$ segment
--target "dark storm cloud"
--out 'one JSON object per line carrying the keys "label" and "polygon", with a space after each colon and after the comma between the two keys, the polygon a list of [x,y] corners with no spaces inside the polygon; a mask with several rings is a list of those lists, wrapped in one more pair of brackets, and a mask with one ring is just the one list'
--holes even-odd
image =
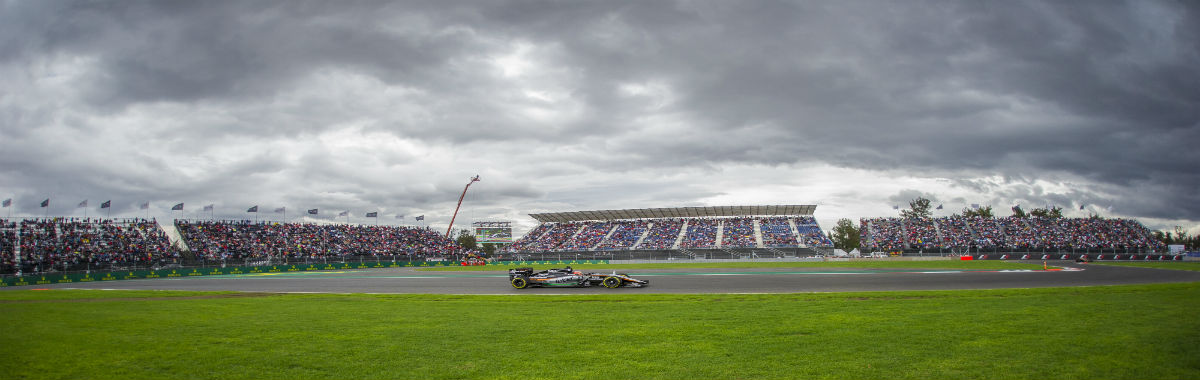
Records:
{"label": "dark storm cloud", "polygon": [[[994,202],[1111,203],[1125,215],[1200,220],[1200,154],[1193,148],[1200,135],[1200,22],[1194,3],[1157,1],[1037,2],[781,2],[556,2],[552,1],[426,2],[322,1],[104,2],[6,2],[0,15],[0,72],[15,83],[0,93],[0,130],[5,139],[2,177],[18,193],[32,195],[54,186],[186,198],[217,198],[253,204],[255,194],[278,191],[280,200],[317,206],[428,205],[460,191],[463,174],[446,170],[453,165],[495,166],[489,178],[512,176],[479,200],[493,205],[537,200],[593,210],[606,201],[689,203],[720,193],[703,187],[730,165],[804,166],[820,164],[949,180]],[[99,165],[94,153],[83,159],[63,159],[59,142],[69,141],[69,152],[96,148],[75,141],[115,133],[155,148],[118,147],[125,160]],[[875,202],[907,203],[906,196],[938,194],[923,189],[873,196]],[[347,129],[377,145],[349,148],[335,143]],[[1039,191],[1040,181],[1080,184],[1072,191]]]}

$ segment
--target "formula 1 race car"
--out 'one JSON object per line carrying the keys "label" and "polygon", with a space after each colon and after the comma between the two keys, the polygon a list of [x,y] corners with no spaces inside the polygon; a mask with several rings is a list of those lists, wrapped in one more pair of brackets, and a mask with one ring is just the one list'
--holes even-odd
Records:
{"label": "formula 1 race car", "polygon": [[587,287],[599,285],[609,288],[628,287],[642,287],[647,286],[649,282],[645,280],[634,279],[626,274],[613,272],[609,274],[603,273],[586,273],[573,270],[570,266],[560,269],[551,269],[535,273],[532,267],[509,269],[509,277],[510,283],[514,288],[521,289],[529,287]]}

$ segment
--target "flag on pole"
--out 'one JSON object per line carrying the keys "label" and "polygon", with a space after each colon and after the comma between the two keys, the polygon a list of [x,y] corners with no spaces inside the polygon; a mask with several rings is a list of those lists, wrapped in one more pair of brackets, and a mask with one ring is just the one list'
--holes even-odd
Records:
{"label": "flag on pole", "polygon": [[349,215],[349,211],[347,209],[346,211],[341,212],[337,215],[340,217],[341,216],[347,216]]}
{"label": "flag on pole", "polygon": [[146,202],[140,205],[140,209],[145,210],[149,208],[149,202]]}
{"label": "flag on pole", "polygon": [[83,208],[88,206],[88,201],[86,200],[84,200],[78,204],[77,207],[78,208]]}
{"label": "flag on pole", "polygon": [[318,209],[313,208],[315,209],[310,209],[306,212],[309,214],[313,215],[317,215],[318,213]]}
{"label": "flag on pole", "polygon": [[274,210],[275,213],[283,213],[286,211],[286,207],[279,207]]}
{"label": "flag on pole", "polygon": [[893,209],[896,210],[900,209],[899,208],[899,206],[897,205],[893,205]]}
{"label": "flag on pole", "polygon": [[203,207],[203,211],[213,211],[214,207],[214,204],[210,204]]}
{"label": "flag on pole", "polygon": [[103,202],[100,206],[101,209],[110,208],[111,206],[111,200],[106,200],[108,201]]}
{"label": "flag on pole", "polygon": [[940,205],[935,208],[938,210],[942,210],[944,205],[942,204],[938,204]]}
{"label": "flag on pole", "polygon": [[1079,210],[1084,210],[1085,208],[1085,204],[1081,204],[1079,208]]}
{"label": "flag on pole", "polygon": [[405,215],[403,214],[396,214],[395,217],[395,219],[404,219]]}
{"label": "flag on pole", "polygon": [[378,217],[378,212],[371,212],[365,214],[365,217]]}
{"label": "flag on pole", "polygon": [[250,212],[257,213],[258,211],[258,206],[256,205],[248,209],[247,210],[248,213],[252,213]]}
{"label": "flag on pole", "polygon": [[974,203],[970,206],[974,209],[979,209],[980,207],[980,205],[976,203]]}
{"label": "flag on pole", "polygon": [[178,203],[171,208],[172,211],[178,210],[182,211],[184,208],[184,203]]}
{"label": "flag on pole", "polygon": [[3,200],[0,204],[3,207],[10,207],[12,203],[12,199],[10,198]]}
{"label": "flag on pole", "polygon": [[419,221],[423,221],[425,218],[424,214],[419,216],[415,217],[415,220]]}

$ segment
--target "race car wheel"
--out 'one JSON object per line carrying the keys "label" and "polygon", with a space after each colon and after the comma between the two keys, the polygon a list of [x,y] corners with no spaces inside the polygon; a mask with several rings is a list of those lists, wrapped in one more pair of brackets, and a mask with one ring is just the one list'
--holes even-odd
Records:
{"label": "race car wheel", "polygon": [[523,277],[514,277],[511,282],[512,286],[517,289],[523,289],[527,287],[528,285],[528,280]]}
{"label": "race car wheel", "polygon": [[621,284],[621,279],[617,277],[610,276],[605,278],[602,283],[602,285],[608,288],[618,288]]}

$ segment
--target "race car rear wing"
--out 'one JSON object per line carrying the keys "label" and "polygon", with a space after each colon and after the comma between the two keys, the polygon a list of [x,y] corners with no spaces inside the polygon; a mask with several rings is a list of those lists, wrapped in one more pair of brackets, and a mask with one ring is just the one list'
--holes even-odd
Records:
{"label": "race car rear wing", "polygon": [[533,267],[524,267],[520,268],[509,269],[509,273],[510,277],[519,275],[522,276],[531,276],[534,272]]}

